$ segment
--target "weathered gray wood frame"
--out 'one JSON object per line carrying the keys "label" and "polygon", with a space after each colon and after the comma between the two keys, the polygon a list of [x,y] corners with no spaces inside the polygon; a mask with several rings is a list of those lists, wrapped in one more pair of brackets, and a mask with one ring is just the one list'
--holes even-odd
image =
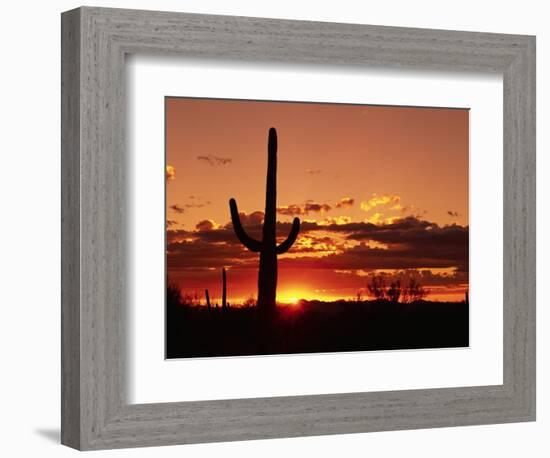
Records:
{"label": "weathered gray wood frame", "polygon": [[[62,443],[81,450],[314,435],[525,421],[535,420],[535,37],[525,36],[234,17],[82,7],[62,14]],[[321,64],[368,65],[431,69],[499,72],[504,77],[504,385],[437,389],[156,404],[128,405],[125,395],[125,283],[126,279],[125,212],[125,55],[129,53],[157,53],[199,57]]]}

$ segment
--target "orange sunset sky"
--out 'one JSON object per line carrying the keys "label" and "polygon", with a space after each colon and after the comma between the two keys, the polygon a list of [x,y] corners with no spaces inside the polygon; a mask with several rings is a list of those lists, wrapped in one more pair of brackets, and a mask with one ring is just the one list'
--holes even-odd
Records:
{"label": "orange sunset sky", "polygon": [[249,234],[261,239],[261,225],[265,201],[268,128],[276,127],[278,135],[277,237],[283,239],[287,237],[293,217],[300,217],[302,226],[298,239],[289,252],[279,257],[278,302],[292,302],[298,299],[332,300],[355,297],[359,291],[365,293],[370,274],[383,274],[388,282],[398,278],[404,281],[413,276],[430,291],[429,300],[462,300],[468,288],[468,189],[469,111],[462,109],[221,100],[166,97],[166,181],[167,281],[180,287],[183,293],[203,297],[205,287],[209,289],[213,302],[220,302],[222,266],[227,268],[228,301],[236,304],[257,293],[258,254],[249,252],[236,238],[231,225],[228,201],[233,196],[237,201],[242,221]]}

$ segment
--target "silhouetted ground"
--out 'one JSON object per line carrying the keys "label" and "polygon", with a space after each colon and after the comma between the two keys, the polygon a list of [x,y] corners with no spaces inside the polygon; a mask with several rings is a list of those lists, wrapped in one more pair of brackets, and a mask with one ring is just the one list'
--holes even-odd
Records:
{"label": "silhouetted ground", "polygon": [[409,304],[395,303],[384,301],[353,302],[341,301],[335,302],[303,301],[296,306],[279,306],[272,317],[266,318],[261,316],[255,307],[240,308],[234,307],[225,310],[198,306],[193,307],[169,302],[167,306],[166,325],[167,329],[166,356],[170,358],[328,352],[433,348],[468,347],[469,332],[468,305],[464,302],[437,302],[421,301]]}

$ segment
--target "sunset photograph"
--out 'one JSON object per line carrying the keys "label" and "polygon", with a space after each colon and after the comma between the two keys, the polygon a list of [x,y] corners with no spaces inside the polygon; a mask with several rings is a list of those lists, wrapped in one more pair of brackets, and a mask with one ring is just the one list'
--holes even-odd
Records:
{"label": "sunset photograph", "polygon": [[166,358],[178,358],[465,347],[469,345],[469,113],[468,109],[300,102],[293,102],[165,97],[166,251]]}

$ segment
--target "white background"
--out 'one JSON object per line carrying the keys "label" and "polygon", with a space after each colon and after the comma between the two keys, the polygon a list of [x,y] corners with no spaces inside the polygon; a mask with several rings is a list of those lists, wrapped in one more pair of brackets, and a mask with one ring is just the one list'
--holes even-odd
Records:
{"label": "white background", "polygon": [[[349,68],[306,66],[268,66],[259,64],[133,56],[127,64],[129,106],[128,143],[130,162],[130,250],[130,326],[130,402],[137,403],[182,401],[448,387],[502,384],[502,347],[503,223],[502,206],[494,203],[503,201],[502,180],[502,77],[492,74],[457,73],[372,69],[350,72]],[[228,358],[198,358],[164,361],[164,237],[164,100],[165,96],[204,96],[239,99],[292,100],[470,108],[470,196],[475,196],[470,202],[470,348],[400,351],[360,352],[341,354],[287,355]],[[230,374],[220,383],[219,374]]]}
{"label": "white background", "polygon": [[[0,324],[0,345],[3,363],[0,392],[2,442],[0,450],[4,456],[69,456],[77,453],[58,445],[59,405],[60,224],[59,197],[59,12],[79,5],[71,1],[29,2],[3,4],[1,33],[2,57],[0,112],[1,134],[0,192],[2,209],[0,245],[0,305],[2,309]],[[538,53],[537,71],[538,89],[538,259],[538,346],[538,421],[534,423],[482,426],[232,443],[100,452],[98,456],[152,456],[224,457],[291,456],[305,455],[326,456],[446,457],[481,456],[516,457],[547,457],[550,449],[548,438],[550,405],[547,390],[550,367],[548,329],[550,324],[548,311],[542,306],[550,300],[542,281],[549,276],[546,257],[550,255],[548,241],[541,235],[549,232],[547,214],[543,212],[550,185],[541,178],[549,176],[548,158],[540,153],[548,149],[548,138],[541,127],[548,125],[548,90],[544,82],[549,79],[550,54],[548,50],[550,38],[548,14],[544,10],[544,2],[470,1],[453,2],[404,0],[372,3],[342,0],[337,2],[297,1],[260,2],[251,0],[133,1],[108,2],[97,0],[96,5],[195,12],[394,25],[512,33],[536,34]]]}

